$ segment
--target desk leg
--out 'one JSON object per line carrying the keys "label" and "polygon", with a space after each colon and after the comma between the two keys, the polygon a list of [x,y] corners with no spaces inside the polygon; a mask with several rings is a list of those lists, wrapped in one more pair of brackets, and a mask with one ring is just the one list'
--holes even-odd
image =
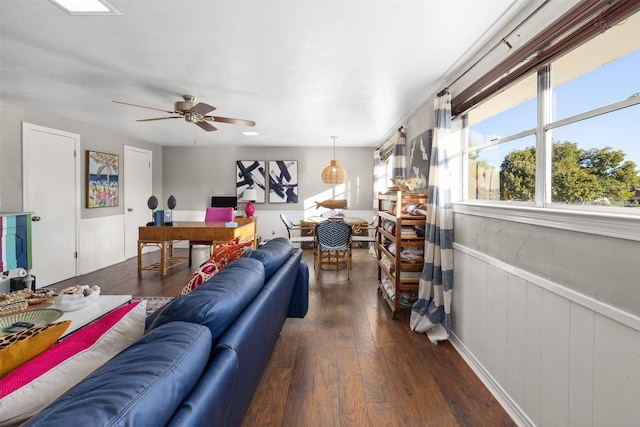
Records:
{"label": "desk leg", "polygon": [[160,271],[162,276],[166,275],[166,256],[167,242],[162,240],[161,245],[161,260]]}
{"label": "desk leg", "polygon": [[138,276],[141,276],[142,272],[142,251],[143,243],[140,241],[138,241],[138,245],[137,264],[137,270]]}

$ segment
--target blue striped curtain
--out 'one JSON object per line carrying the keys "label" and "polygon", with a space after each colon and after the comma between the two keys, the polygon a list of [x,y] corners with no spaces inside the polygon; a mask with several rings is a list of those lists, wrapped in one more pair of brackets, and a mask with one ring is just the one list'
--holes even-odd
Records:
{"label": "blue striped curtain", "polygon": [[406,136],[402,127],[398,132],[398,137],[394,145],[392,158],[393,162],[392,174],[391,179],[399,178],[404,179],[406,178]]}
{"label": "blue striped curtain", "polygon": [[451,95],[445,92],[434,101],[435,119],[429,174],[426,229],[425,236],[425,256],[423,269],[419,283],[418,300],[412,307],[410,326],[412,330],[421,333],[425,333],[435,345],[438,341],[448,339],[451,326],[451,301],[453,281],[453,215],[451,203],[450,174],[446,149],[446,144],[451,125]]}

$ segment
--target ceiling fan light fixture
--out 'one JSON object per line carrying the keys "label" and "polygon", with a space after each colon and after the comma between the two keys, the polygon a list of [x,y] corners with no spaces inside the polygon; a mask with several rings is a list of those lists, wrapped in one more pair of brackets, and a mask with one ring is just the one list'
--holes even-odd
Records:
{"label": "ceiling fan light fixture", "polygon": [[330,161],[330,165],[324,168],[321,174],[322,182],[328,184],[341,184],[346,182],[347,178],[347,174],[345,170],[340,166],[335,158],[335,142],[336,136],[332,136],[334,149],[334,159]]}

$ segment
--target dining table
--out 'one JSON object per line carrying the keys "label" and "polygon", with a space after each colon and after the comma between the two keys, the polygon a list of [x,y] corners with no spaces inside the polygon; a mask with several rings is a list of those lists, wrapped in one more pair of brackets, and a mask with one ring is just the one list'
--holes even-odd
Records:
{"label": "dining table", "polygon": [[300,220],[301,234],[303,236],[313,236],[315,227],[317,223],[327,220],[341,220],[346,222],[352,226],[352,235],[366,235],[369,231],[369,222],[363,218],[352,216],[336,216],[332,217],[314,216],[306,217]]}

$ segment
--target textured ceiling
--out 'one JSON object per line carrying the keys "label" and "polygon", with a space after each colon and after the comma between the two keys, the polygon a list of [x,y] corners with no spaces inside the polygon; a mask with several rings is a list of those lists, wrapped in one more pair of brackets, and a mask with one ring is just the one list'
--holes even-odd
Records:
{"label": "textured ceiling", "polygon": [[[328,1],[209,1],[110,0],[120,16],[70,16],[47,0],[0,0],[0,101],[165,146],[193,145],[300,146],[332,146],[331,135],[338,135],[337,146],[376,146],[388,132],[436,91],[446,73],[472,54],[479,41],[495,33],[494,23],[524,7],[521,0]],[[244,127],[220,123],[216,132],[207,132],[180,119],[137,123],[136,119],[163,117],[167,113],[111,103],[116,100],[169,110],[186,93],[216,107],[215,115],[253,120],[260,135],[251,137],[240,134]]]}

